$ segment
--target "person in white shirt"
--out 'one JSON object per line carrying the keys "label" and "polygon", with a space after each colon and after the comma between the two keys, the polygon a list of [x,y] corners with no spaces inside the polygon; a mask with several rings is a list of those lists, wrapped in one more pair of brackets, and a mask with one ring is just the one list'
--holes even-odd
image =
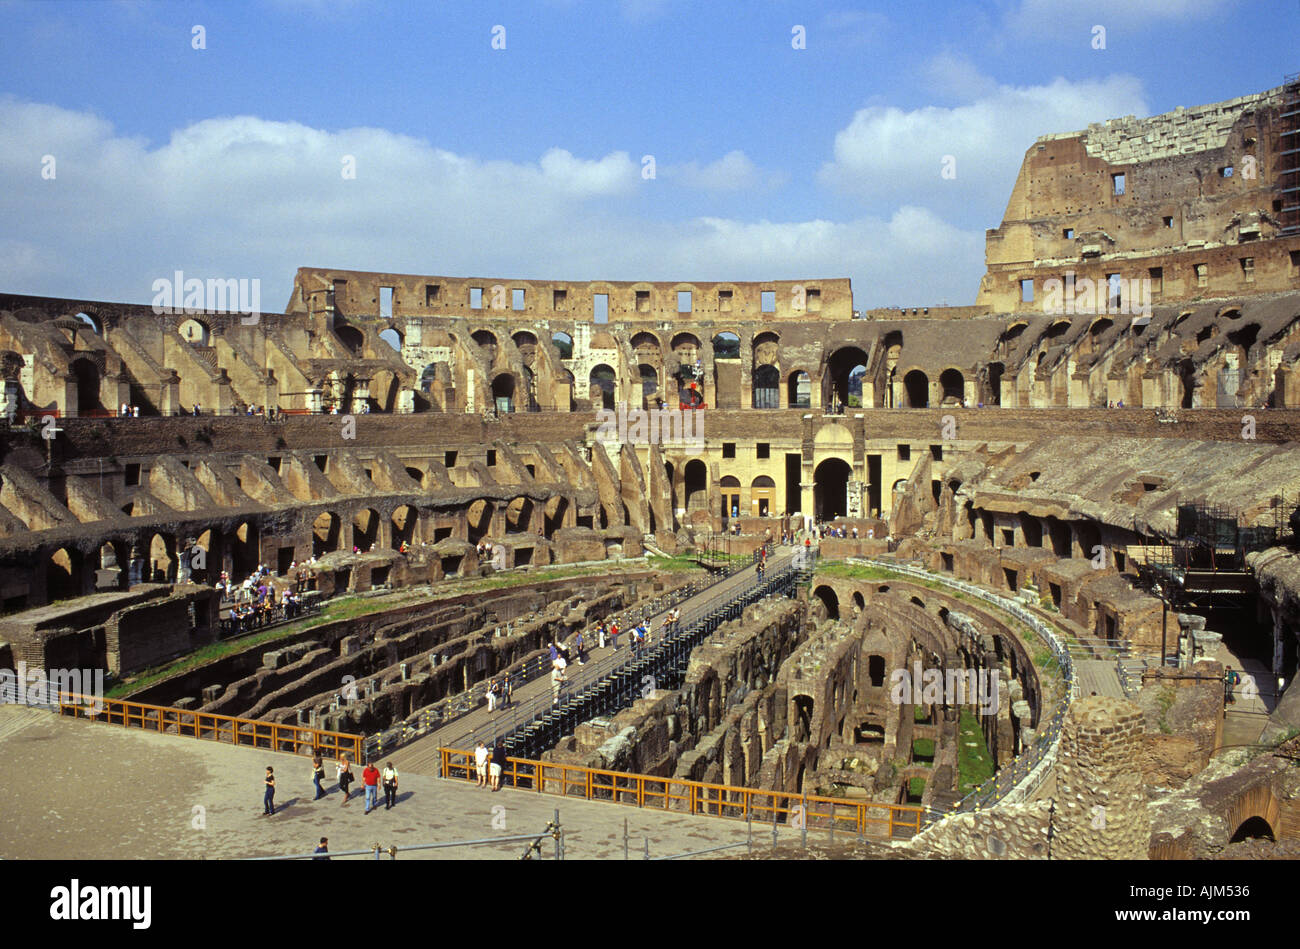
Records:
{"label": "person in white shirt", "polygon": [[477,744],[475,751],[475,758],[477,777],[477,785],[480,787],[487,787],[487,766],[489,754],[488,750],[481,740]]}

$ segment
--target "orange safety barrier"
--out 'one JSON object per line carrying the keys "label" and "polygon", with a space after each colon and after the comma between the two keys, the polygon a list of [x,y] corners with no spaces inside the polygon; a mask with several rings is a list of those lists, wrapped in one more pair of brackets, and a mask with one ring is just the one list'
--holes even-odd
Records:
{"label": "orange safety barrier", "polygon": [[[817,796],[589,768],[573,765],[508,757],[502,778],[513,787],[592,800],[659,808],[697,815],[780,823],[799,828],[800,807],[803,822],[810,829],[834,830],[864,836],[909,838],[920,830],[923,820],[923,807]],[[441,773],[446,778],[474,780],[476,775],[473,752],[441,747]]]}
{"label": "orange safety barrier", "polygon": [[346,752],[352,761],[361,762],[363,736],[285,724],[267,722],[217,714],[191,711],[124,700],[62,693],[58,703],[60,714],[155,731],[297,754],[318,753],[327,758],[335,758]]}

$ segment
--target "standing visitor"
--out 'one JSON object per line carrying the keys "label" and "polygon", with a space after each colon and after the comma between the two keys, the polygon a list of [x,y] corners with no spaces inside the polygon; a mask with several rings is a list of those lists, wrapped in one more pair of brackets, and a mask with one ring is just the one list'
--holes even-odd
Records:
{"label": "standing visitor", "polygon": [[344,795],[342,803],[344,807],[349,803],[350,797],[350,793],[349,789],[354,777],[351,771],[348,757],[345,752],[340,758],[337,768],[338,769],[337,776],[340,788]]}
{"label": "standing visitor", "polygon": [[377,805],[377,796],[380,773],[373,763],[368,763],[362,774],[365,793],[365,814],[370,813]]}
{"label": "standing visitor", "polygon": [[478,787],[483,787],[487,786],[487,767],[489,756],[489,751],[481,739],[480,739],[475,748],[475,761]]}
{"label": "standing visitor", "polygon": [[503,740],[498,739],[493,751],[490,765],[491,787],[492,792],[500,790],[501,780],[504,768],[507,762]]}
{"label": "standing visitor", "polygon": [[313,781],[316,793],[313,800],[318,800],[325,796],[321,783],[325,776],[322,757],[318,754],[315,754],[312,759],[313,773]]}
{"label": "standing visitor", "polygon": [[317,847],[315,848],[314,853],[318,855],[312,858],[316,860],[330,860],[328,853],[328,837],[322,836]]}
{"label": "standing visitor", "polygon": [[389,761],[382,773],[382,778],[386,799],[385,809],[390,809],[395,805],[398,785],[398,772],[393,766],[391,761]]}
{"label": "standing visitor", "polygon": [[274,806],[275,782],[272,767],[268,766],[266,772],[264,781],[265,785],[264,802],[264,816],[269,816],[274,814]]}

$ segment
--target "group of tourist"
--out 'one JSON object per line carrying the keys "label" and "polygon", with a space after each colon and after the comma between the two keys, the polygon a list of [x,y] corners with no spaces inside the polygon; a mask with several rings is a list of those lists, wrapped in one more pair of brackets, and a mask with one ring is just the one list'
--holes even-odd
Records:
{"label": "group of tourist", "polygon": [[[385,809],[390,809],[397,804],[398,773],[390,760],[381,771],[369,762],[361,774],[365,793],[365,815],[378,807],[377,793],[381,785],[385,793]],[[336,775],[340,789],[343,793],[342,805],[346,806],[350,801],[350,788],[354,779],[348,754],[342,753],[336,763]],[[315,791],[314,802],[327,796],[322,784],[325,777],[325,766],[321,754],[315,754],[312,759],[312,780]],[[272,767],[267,766],[264,781],[264,805],[263,816],[274,815],[275,776]]]}
{"label": "group of tourist", "polygon": [[502,774],[507,761],[503,740],[498,739],[494,747],[490,752],[481,739],[475,747],[475,763],[478,787],[488,787],[494,792],[500,790]]}
{"label": "group of tourist", "polygon": [[510,706],[513,697],[514,683],[508,670],[502,677],[493,677],[489,682],[486,692],[488,711],[493,713],[496,709]]}
{"label": "group of tourist", "polygon": [[493,553],[493,545],[491,541],[485,537],[477,544],[475,549],[477,555],[480,560],[491,557]]}

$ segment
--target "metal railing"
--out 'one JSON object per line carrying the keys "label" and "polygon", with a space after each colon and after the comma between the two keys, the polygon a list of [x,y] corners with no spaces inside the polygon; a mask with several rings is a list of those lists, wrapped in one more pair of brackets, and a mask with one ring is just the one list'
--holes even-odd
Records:
{"label": "metal railing", "polygon": [[[521,663],[518,669],[507,667],[455,695],[446,697],[382,731],[368,736],[365,741],[366,754],[373,756],[382,756],[423,735],[433,728],[442,727],[475,710],[485,701],[491,680],[508,674],[513,689],[550,674],[552,662],[545,652]],[[632,626],[649,617],[657,618],[669,609],[720,582],[716,579],[709,582],[692,581],[635,607],[628,607],[606,619],[618,623],[620,637],[626,636]],[[512,710],[512,720],[518,719],[517,704],[513,701],[498,708]],[[593,671],[620,654],[616,653],[594,664]],[[578,666],[576,659],[568,667],[574,670],[587,668]],[[474,732],[457,741],[474,740]],[[596,642],[585,643],[585,649],[596,648]],[[651,628],[652,638],[658,631]]]}
{"label": "metal railing", "polygon": [[982,784],[951,806],[950,813],[976,811],[998,803],[1024,783],[1020,789],[1024,795],[1031,794],[1047,775],[1047,765],[1053,760],[1058,747],[1063,720],[1070,704],[1077,696],[1078,687],[1070,650],[1047,624],[1015,601],[967,583],[913,566],[868,558],[850,558],[850,562],[864,563],[885,570],[943,584],[986,602],[1009,614],[1027,626],[1045,642],[1061,670],[1066,692],[1045,721],[1040,718],[1033,744]]}
{"label": "metal railing", "polygon": [[510,717],[498,716],[450,742],[463,747],[481,740],[491,744],[497,737],[521,735],[517,740],[512,738],[507,750],[531,754],[552,743],[582,721],[626,707],[650,689],[678,687],[689,662],[690,651],[724,621],[738,617],[745,606],[767,595],[791,592],[803,572],[811,568],[811,561],[804,566],[788,565],[773,576],[717,592],[705,600],[689,605],[673,632],[656,640],[652,629],[651,642],[635,657],[626,647],[584,667],[576,667],[574,678],[566,682],[558,700],[552,695],[541,694],[512,707]]}
{"label": "metal railing", "polygon": [[[671,811],[698,816],[783,823],[789,826],[892,839],[909,837],[921,829],[926,811],[920,806],[844,799],[598,769],[574,765],[508,757],[502,771],[502,782],[517,789]],[[477,779],[473,752],[444,747],[440,749],[442,777],[469,781]]]}
{"label": "metal railing", "polygon": [[541,841],[550,836],[555,842],[555,859],[562,860],[565,854],[564,833],[557,807],[553,820],[542,831],[533,833],[399,846],[395,844],[384,847],[377,843],[369,848],[329,852],[317,852],[245,858],[250,861],[325,859],[354,856],[366,856],[378,860],[385,854],[391,859],[396,859],[398,853],[459,847],[525,842],[530,843],[519,859],[528,861],[534,853],[541,854]]}
{"label": "metal railing", "polygon": [[323,757],[336,758],[345,753],[354,761],[360,761],[363,748],[363,736],[298,726],[140,703],[126,700],[88,696],[65,692],[59,697],[58,708],[59,714],[169,734],[224,742],[295,754],[319,754]]}

